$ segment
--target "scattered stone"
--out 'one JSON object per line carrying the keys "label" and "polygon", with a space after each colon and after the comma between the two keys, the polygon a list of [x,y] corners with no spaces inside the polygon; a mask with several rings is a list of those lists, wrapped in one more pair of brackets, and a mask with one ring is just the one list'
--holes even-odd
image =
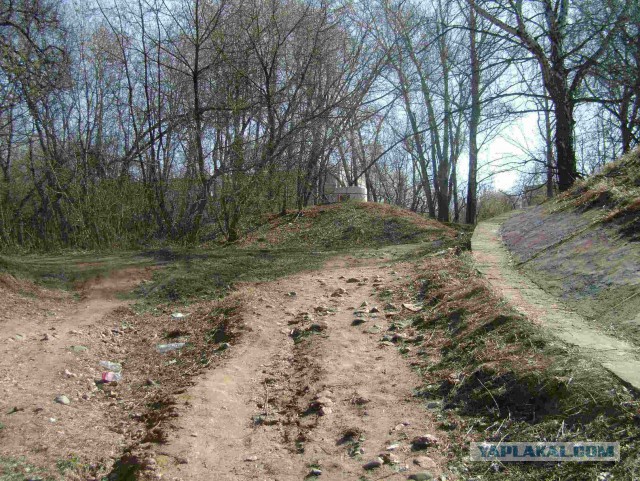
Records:
{"label": "scattered stone", "polygon": [[423,472],[419,473],[413,474],[408,477],[409,480],[418,481],[430,481],[434,479],[433,475],[431,473],[427,472]]}
{"label": "scattered stone", "polygon": [[50,339],[49,335],[46,333],[45,333],[41,340],[42,341],[49,341]]}
{"label": "scattered stone", "polygon": [[312,331],[319,332],[327,330],[329,326],[327,322],[323,321],[319,321],[310,325],[309,330]]}
{"label": "scattered stone", "polygon": [[375,306],[374,306],[369,309],[369,313],[378,313],[381,311]]}
{"label": "scattered stone", "polygon": [[68,397],[64,395],[60,395],[55,398],[55,402],[61,404],[65,405],[69,405],[70,403],[70,401]]}
{"label": "scattered stone", "polygon": [[231,346],[231,344],[227,343],[222,343],[218,349],[218,351],[223,351],[229,349]]}
{"label": "scattered stone", "polygon": [[171,314],[171,318],[175,320],[181,320],[187,316],[186,314],[178,312]]}
{"label": "scattered stone", "polygon": [[362,318],[357,318],[353,320],[351,324],[353,326],[358,326],[366,322],[366,319]]}
{"label": "scattered stone", "polygon": [[370,306],[368,305],[370,304],[366,301],[363,301],[361,305],[359,306],[363,308]]}
{"label": "scattered stone", "polygon": [[331,295],[331,297],[343,297],[343,296],[348,294],[347,290],[343,288],[337,288]]}
{"label": "scattered stone", "polygon": [[254,455],[246,457],[244,459],[245,462],[254,462],[258,460],[258,457]]}
{"label": "scattered stone", "polygon": [[351,403],[360,406],[362,406],[369,403],[370,401],[371,400],[361,396],[356,396],[352,398]]}
{"label": "scattered stone", "polygon": [[432,458],[425,456],[416,457],[413,461],[414,464],[420,467],[428,469],[435,469],[437,466],[435,462]]}
{"label": "scattered stone", "polygon": [[376,325],[373,326],[365,330],[364,332],[370,334],[378,334],[380,333],[382,329],[380,326]]}
{"label": "scattered stone", "polygon": [[305,329],[298,327],[297,327],[288,332],[288,335],[294,339],[296,339],[300,337],[305,331]]}
{"label": "scattered stone", "polygon": [[392,336],[391,341],[395,343],[405,340],[407,336],[405,334],[401,333],[397,333]]}
{"label": "scattered stone", "polygon": [[346,280],[346,283],[357,283],[361,282],[361,280],[357,278],[353,277],[355,278],[350,278]]}
{"label": "scattered stone", "polygon": [[387,303],[384,308],[385,311],[397,311],[398,309],[398,308],[395,304],[391,303]]}
{"label": "scattered stone", "polygon": [[428,448],[428,447],[437,445],[439,441],[438,438],[430,434],[420,436],[416,436],[411,442],[413,450],[422,450]]}
{"label": "scattered stone", "polygon": [[326,406],[322,406],[319,411],[319,413],[321,416],[325,416],[333,413],[331,408]]}
{"label": "scattered stone", "polygon": [[383,459],[383,460],[385,464],[393,465],[400,464],[400,461],[397,456],[389,452],[388,453],[384,453],[379,456]]}
{"label": "scattered stone", "polygon": [[181,349],[187,344],[183,342],[178,342],[176,343],[160,344],[156,346],[156,350],[160,353],[165,353]]}
{"label": "scattered stone", "polygon": [[376,469],[380,467],[384,464],[384,460],[383,459],[378,457],[378,458],[368,462],[363,465],[363,469],[367,470],[371,470]]}
{"label": "scattered stone", "polygon": [[319,476],[323,473],[322,472],[321,470],[317,468],[312,468],[310,472],[310,476]]}
{"label": "scattered stone", "polygon": [[319,405],[328,406],[330,406],[334,404],[333,400],[328,397],[323,396],[317,398],[316,401]]}
{"label": "scattered stone", "polygon": [[291,291],[286,294],[290,297],[294,297],[297,296],[297,292],[295,291]]}
{"label": "scattered stone", "polygon": [[397,450],[400,446],[399,444],[392,444],[386,447],[387,452],[388,451],[393,451]]}
{"label": "scattered stone", "polygon": [[413,304],[405,303],[404,304],[403,302],[402,307],[412,312],[419,312],[423,309],[422,308],[421,306],[417,306]]}
{"label": "scattered stone", "polygon": [[330,308],[329,308],[325,306],[316,306],[314,309],[315,312],[320,313],[326,313],[330,311]]}
{"label": "scattered stone", "polygon": [[65,369],[64,372],[65,377],[70,378],[76,378],[77,376],[76,374],[69,371],[70,370]]}

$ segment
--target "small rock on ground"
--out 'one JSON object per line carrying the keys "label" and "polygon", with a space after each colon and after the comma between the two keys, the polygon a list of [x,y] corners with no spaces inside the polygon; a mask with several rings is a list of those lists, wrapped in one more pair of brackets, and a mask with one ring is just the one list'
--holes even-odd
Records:
{"label": "small rock on ground", "polygon": [[55,402],[61,404],[65,405],[69,405],[70,403],[70,401],[68,397],[64,395],[60,395],[55,398]]}
{"label": "small rock on ground", "polygon": [[383,459],[381,458],[377,458],[373,460],[368,462],[363,465],[363,469],[368,470],[372,470],[381,467],[384,463]]}

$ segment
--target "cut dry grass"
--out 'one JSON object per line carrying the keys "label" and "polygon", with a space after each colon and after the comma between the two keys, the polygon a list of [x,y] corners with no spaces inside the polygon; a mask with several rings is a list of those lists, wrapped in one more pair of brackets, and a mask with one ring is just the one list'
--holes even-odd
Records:
{"label": "cut dry grass", "polygon": [[[424,385],[418,394],[429,401],[443,401],[440,428],[448,430],[457,461],[452,467],[467,476],[481,476],[483,480],[534,480],[596,479],[601,472],[611,473],[614,479],[635,479],[640,471],[640,402],[637,395],[603,368],[562,345],[496,297],[473,269],[467,255],[456,256],[450,251],[447,255],[426,257],[419,274],[407,287],[394,293],[397,302],[423,302],[423,312],[404,318],[411,328],[423,333],[412,341],[416,349],[411,361],[424,380]],[[466,462],[470,441],[501,441],[620,441],[623,459],[618,463],[508,463],[504,465]]]}
{"label": "cut dry grass", "polygon": [[637,241],[640,237],[640,147],[625,155],[615,162],[608,164],[597,174],[592,176],[585,180],[577,181],[572,189],[555,198],[548,207],[551,212],[572,209],[582,212],[599,210],[594,217],[593,225],[601,223],[606,224],[615,223],[620,233],[624,236]]}

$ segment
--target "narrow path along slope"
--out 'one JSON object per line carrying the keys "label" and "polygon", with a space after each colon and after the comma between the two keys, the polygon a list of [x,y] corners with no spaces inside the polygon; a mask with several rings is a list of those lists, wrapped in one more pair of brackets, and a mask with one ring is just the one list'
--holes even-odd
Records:
{"label": "narrow path along slope", "polygon": [[635,388],[640,390],[640,349],[636,346],[603,333],[593,327],[582,317],[564,306],[561,301],[545,292],[515,268],[507,249],[503,244],[499,231],[501,224],[512,214],[497,217],[478,224],[472,238],[472,250],[477,268],[488,280],[494,289],[522,313],[565,343],[576,346],[586,355],[596,360],[611,372]]}
{"label": "narrow path along slope", "polygon": [[[210,372],[193,388],[184,394],[176,429],[166,445],[159,446],[154,454],[162,479],[198,481],[203,480],[232,481],[253,479],[263,481],[300,481],[317,469],[322,471],[321,480],[354,480],[366,475],[368,479],[407,479],[408,475],[428,471],[437,477],[445,463],[442,446],[446,441],[439,433],[439,447],[413,453],[410,442],[414,437],[436,433],[433,421],[427,410],[413,395],[412,389],[420,385],[420,380],[390,342],[379,343],[381,333],[391,323],[375,293],[396,283],[413,266],[401,264],[383,268],[380,260],[344,258],[332,262],[321,271],[293,276],[270,283],[246,286],[241,290],[248,332],[232,350],[232,356],[225,365]],[[388,463],[368,474],[362,465],[385,453]],[[380,312],[359,314],[377,305]],[[360,324],[352,322],[358,317],[365,321]]]}

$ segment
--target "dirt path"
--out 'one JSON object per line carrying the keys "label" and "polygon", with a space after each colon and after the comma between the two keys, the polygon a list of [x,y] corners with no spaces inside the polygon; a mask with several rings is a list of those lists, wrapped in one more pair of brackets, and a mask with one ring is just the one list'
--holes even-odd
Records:
{"label": "dirt path", "polygon": [[[368,479],[406,479],[410,474],[427,471],[437,476],[445,463],[438,447],[412,453],[409,441],[416,436],[436,433],[430,413],[412,395],[412,389],[420,385],[420,380],[391,343],[379,343],[390,321],[376,297],[376,290],[394,285],[411,266],[382,267],[370,260],[343,259],[333,262],[320,272],[302,274],[266,284],[245,287],[242,292],[249,332],[232,348],[232,356],[225,365],[212,371],[193,388],[183,395],[176,429],[166,445],[158,447],[154,455],[162,479],[236,481],[253,479],[263,481],[300,481],[317,469],[322,471],[321,480],[356,480],[366,475]],[[362,466],[385,452],[392,463],[368,472]],[[365,323],[354,327],[354,310],[366,310],[377,305],[381,312],[364,315]],[[293,328],[304,334],[296,344],[290,334]],[[348,291],[340,297],[331,297],[340,288]],[[361,283],[347,282],[357,277]],[[359,308],[366,300],[369,308]],[[375,283],[376,275],[384,279]],[[413,462],[417,457],[422,467]]]}
{"label": "dirt path", "polygon": [[495,290],[503,296],[520,311],[534,321],[549,329],[553,335],[568,344],[579,347],[582,352],[595,359],[611,372],[637,389],[640,389],[640,350],[636,346],[603,333],[592,327],[583,317],[568,309],[556,298],[546,293],[515,268],[508,251],[502,242],[499,232],[500,225],[512,214],[492,219],[481,223],[476,227],[472,239],[472,248],[477,268],[489,281]]}
{"label": "dirt path", "polygon": [[[122,436],[108,431],[111,423],[101,404],[94,404],[91,400],[96,389],[95,380],[100,378],[98,362],[94,357],[105,345],[100,333],[116,326],[107,324],[102,318],[127,303],[116,295],[121,292],[128,292],[142,280],[150,278],[152,268],[129,268],[95,279],[81,286],[79,299],[67,292],[43,289],[28,282],[5,276],[0,283],[0,405],[0,457],[15,458],[23,456],[36,466],[55,465],[64,466],[70,452],[98,460],[118,455],[118,446],[124,442]],[[53,400],[62,394],[68,398],[68,406]],[[5,467],[0,461],[0,478]]]}

